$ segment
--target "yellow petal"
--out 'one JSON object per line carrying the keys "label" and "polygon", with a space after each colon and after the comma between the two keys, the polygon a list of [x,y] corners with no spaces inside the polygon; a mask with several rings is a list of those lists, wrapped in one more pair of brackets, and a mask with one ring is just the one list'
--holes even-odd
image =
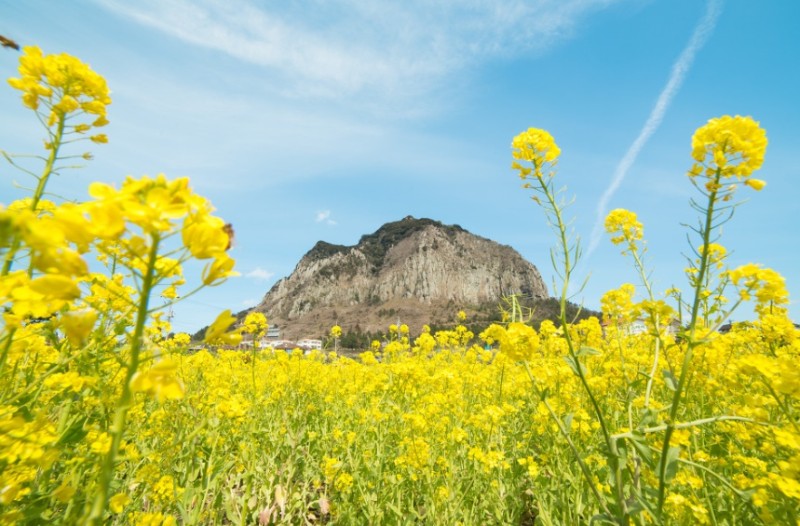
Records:
{"label": "yellow petal", "polygon": [[768,184],[764,181],[759,179],[751,179],[749,178],[744,181],[744,184],[752,188],[757,191],[761,190]]}

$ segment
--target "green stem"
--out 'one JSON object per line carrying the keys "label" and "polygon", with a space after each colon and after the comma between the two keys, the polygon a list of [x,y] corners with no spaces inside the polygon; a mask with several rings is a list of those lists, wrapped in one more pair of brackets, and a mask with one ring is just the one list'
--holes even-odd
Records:
{"label": "green stem", "polygon": [[698,343],[696,340],[697,322],[705,278],[709,265],[709,248],[717,198],[717,190],[722,170],[717,169],[713,181],[712,189],[708,195],[708,203],[702,233],[703,242],[700,251],[700,265],[694,288],[694,296],[689,324],[689,333],[687,337],[687,346],[682,365],[679,380],[673,396],[663,444],[659,466],[658,511],[659,517],[663,512],[663,507],[666,496],[667,483],[666,478],[667,456],[670,446],[670,441],[673,434],[683,391],[688,377],[689,366],[693,357],[693,352]]}
{"label": "green stem", "polygon": [[252,481],[252,477],[248,477],[248,479],[245,486],[245,490],[242,499],[242,510],[241,514],[240,521],[241,526],[245,526],[248,522],[249,508],[249,503]]}
{"label": "green stem", "polygon": [[[53,166],[58,158],[58,154],[62,141],[65,124],[65,120],[63,116],[58,122],[58,126],[52,142],[52,147],[41,176],[38,179],[37,187],[32,198],[31,210],[35,212],[44,192],[47,183],[53,171]],[[8,275],[10,271],[17,253],[22,245],[22,240],[20,236],[16,234],[5,256],[2,268],[0,271],[0,277]],[[5,367],[6,362],[16,329],[12,329],[7,336],[7,340],[0,356],[0,374]]]}
{"label": "green stem", "polygon": [[[591,472],[585,462],[581,457],[577,447],[570,437],[568,432],[561,421],[555,413],[546,398],[541,399],[551,417],[556,424],[562,436],[566,441],[572,451],[585,478],[599,505],[605,513],[610,515],[609,511],[605,504],[604,500],[595,486]],[[526,372],[535,387],[535,379],[531,371],[527,362],[523,362]]]}
{"label": "green stem", "polygon": [[[755,517],[760,517],[758,512],[753,505],[751,500],[746,493],[737,488],[729,481],[722,476],[707,467],[692,461],[684,459],[678,459],[679,462],[691,466],[696,469],[700,470],[716,479],[736,495],[742,499],[742,500],[752,512]],[[763,524],[763,520],[759,521]]]}
{"label": "green stem", "polygon": [[[725,415],[705,418],[688,422],[684,422],[673,425],[674,429],[686,429],[701,426],[707,424],[725,421],[734,421],[750,423],[759,423],[751,418]],[[663,423],[662,425],[641,429],[642,434],[647,434],[665,431],[669,425]],[[633,439],[637,438],[630,432],[617,434],[612,436],[613,439],[621,439],[619,438]]]}
{"label": "green stem", "polygon": [[502,402],[503,387],[504,379],[505,366],[505,362],[502,363],[499,382],[499,388],[497,400],[499,406]]}
{"label": "green stem", "polygon": [[586,378],[578,363],[573,344],[568,328],[568,322],[566,314],[566,307],[569,279],[573,270],[573,264],[569,247],[566,226],[563,220],[560,209],[555,200],[554,194],[540,177],[540,182],[556,219],[560,238],[560,246],[563,252],[564,276],[560,301],[560,311],[559,320],[562,326],[564,336],[570,355],[575,361],[577,373],[588,395],[598,419],[607,445],[610,452],[612,448],[610,436],[604,417],[597,401],[593,394]]}
{"label": "green stem", "polygon": [[[646,386],[644,405],[645,409],[649,408],[650,397],[655,376],[657,372],[660,355],[660,351],[662,343],[659,317],[657,313],[651,313],[651,319],[655,332],[654,353],[653,362]],[[629,240],[631,252],[642,282],[647,292],[651,303],[655,303],[655,297],[653,293],[651,284],[647,278],[643,262],[639,253],[636,249],[634,242]]]}
{"label": "green stem", "polygon": [[[46,186],[53,171],[54,164],[58,158],[58,154],[62,141],[65,125],[65,117],[62,115],[58,122],[58,125],[51,144],[51,150],[42,173],[38,179],[38,183],[32,198],[30,209],[35,212],[42,197]],[[5,257],[0,276],[6,276],[10,270],[17,252],[21,248],[22,240],[18,234],[13,241]]]}
{"label": "green stem", "polygon": [[0,377],[2,377],[5,370],[7,359],[10,352],[10,348],[14,340],[14,336],[16,332],[16,328],[11,328],[6,335],[4,335],[2,346],[2,351],[0,351]]}
{"label": "green stem", "polygon": [[251,378],[253,390],[253,396],[254,402],[256,395],[257,391],[256,384],[256,377],[255,373],[257,352],[256,341],[256,336],[254,332],[253,337],[253,344],[251,356],[252,360],[251,361]]}
{"label": "green stem", "polygon": [[126,374],[122,386],[122,392],[116,406],[113,423],[111,428],[112,442],[110,449],[103,460],[97,492],[91,511],[85,523],[89,526],[101,525],[108,500],[110,487],[114,474],[114,468],[117,454],[125,431],[127,414],[134,402],[134,395],[131,385],[131,381],[138,369],[144,338],[144,332],[148,315],[148,309],[149,297],[156,280],[156,274],[155,269],[158,256],[158,248],[160,239],[157,234],[151,234],[152,244],[149,255],[147,270],[144,274],[135,328],[131,343],[131,355]]}
{"label": "green stem", "polygon": [[[576,353],[569,330],[566,309],[569,282],[574,263],[568,241],[567,227],[563,219],[560,208],[555,199],[555,194],[542,177],[536,175],[541,187],[549,203],[550,209],[555,217],[558,230],[560,247],[563,258],[563,280],[560,301],[560,313],[559,318],[570,355],[575,364],[575,370],[588,397],[599,422],[606,446],[608,460],[610,468],[614,470],[615,476],[614,484],[618,503],[623,512],[622,524],[626,524],[628,522],[618,457],[602,410],[589,385]],[[587,483],[593,486],[594,482],[591,478],[587,478]],[[575,253],[575,260],[579,256],[577,247]],[[604,502],[599,499],[599,504],[604,507]],[[600,495],[595,492],[595,496],[601,499]],[[580,459],[576,449],[576,458]],[[584,475],[588,476],[588,472],[584,470]]]}

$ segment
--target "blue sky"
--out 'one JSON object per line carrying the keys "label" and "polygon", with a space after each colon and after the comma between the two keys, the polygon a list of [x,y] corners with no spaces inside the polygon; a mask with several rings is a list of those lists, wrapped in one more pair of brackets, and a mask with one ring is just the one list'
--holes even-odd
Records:
{"label": "blue sky", "polygon": [[[66,52],[76,55],[106,77],[112,91],[108,145],[94,147],[95,161],[54,181],[53,191],[65,197],[83,199],[90,180],[118,182],[128,175],[190,176],[196,192],[209,197],[238,235],[232,254],[242,275],[175,306],[174,330],[193,332],[227,308],[237,311],[255,304],[318,240],[351,245],[383,224],[410,215],[435,219],[512,246],[538,267],[549,285],[553,275],[548,252],[555,239],[510,167],[512,137],[530,126],[550,130],[562,149],[558,179],[576,199],[569,212],[585,246],[590,246],[601,202],[637,211],[645,227],[649,264],[656,290],[687,286],[682,273],[689,248],[683,224],[697,221],[687,202],[694,193],[684,173],[691,166],[690,141],[693,131],[712,117],[728,114],[751,115],[765,127],[770,141],[764,166],[758,176],[769,184],[760,194],[742,187],[737,196],[747,200],[724,230],[721,243],[733,250],[731,266],[757,261],[784,274],[793,299],[791,315],[800,320],[800,247],[798,229],[800,164],[791,156],[800,153],[800,73],[795,65],[800,57],[800,2],[728,0],[532,0],[441,2],[367,0],[274,2],[250,0],[77,0],[69,2],[0,0],[0,33],[23,44],[37,44],[47,53]],[[603,235],[579,267],[578,277],[591,276],[577,300],[596,309],[603,291],[637,280],[631,265]],[[20,105],[16,91],[0,84],[0,146],[15,153],[37,152],[42,134],[32,114]],[[7,167],[0,167],[0,203],[19,196],[10,181],[27,182]],[[0,70],[5,78],[15,75],[18,54],[4,48],[0,54]],[[751,311],[743,308],[734,318],[747,320]]]}

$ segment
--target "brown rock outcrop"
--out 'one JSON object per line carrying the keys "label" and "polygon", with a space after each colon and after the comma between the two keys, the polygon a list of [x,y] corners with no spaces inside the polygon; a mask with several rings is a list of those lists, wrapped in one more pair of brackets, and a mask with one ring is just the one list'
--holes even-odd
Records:
{"label": "brown rock outcrop", "polygon": [[324,335],[333,324],[339,323],[345,329],[357,326],[363,331],[376,331],[398,321],[408,324],[417,333],[423,324],[453,319],[456,310],[500,303],[503,296],[519,294],[534,298],[547,298],[547,290],[537,268],[512,248],[472,234],[458,226],[450,226],[428,219],[416,219],[409,216],[400,221],[385,224],[373,234],[363,236],[356,246],[333,245],[320,240],[300,261],[291,275],[278,281],[255,309],[266,314],[271,325],[277,325],[286,339]]}

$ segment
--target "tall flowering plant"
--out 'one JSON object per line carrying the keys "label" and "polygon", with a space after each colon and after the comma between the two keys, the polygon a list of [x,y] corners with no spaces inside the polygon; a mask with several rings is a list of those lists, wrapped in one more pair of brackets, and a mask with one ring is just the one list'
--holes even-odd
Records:
{"label": "tall flowering plant", "polygon": [[[233,275],[234,260],[226,253],[230,244],[224,221],[214,215],[210,202],[191,191],[188,178],[169,180],[165,176],[128,178],[118,186],[93,182],[87,202],[56,202],[45,198],[49,179],[69,167],[64,163],[76,157],[91,160],[91,153],[74,154],[69,151],[80,143],[104,144],[109,138],[97,130],[108,124],[107,109],[112,100],[104,78],[78,59],[65,54],[46,55],[37,47],[23,48],[18,76],[7,81],[22,93],[22,103],[34,112],[45,131],[45,150],[38,173],[23,164],[24,157],[0,151],[7,161],[37,182],[30,196],[0,208],[0,299],[4,322],[0,332],[0,420],[0,504],[6,505],[0,522],[45,520],[49,503],[68,504],[60,512],[67,523],[106,524],[110,502],[125,501],[115,477],[126,442],[128,415],[143,395],[162,401],[183,397],[183,385],[177,376],[175,360],[162,351],[186,345],[182,336],[165,345],[170,328],[159,313],[178,298],[178,287],[185,284],[182,267],[190,258],[206,261],[199,286],[185,297],[205,286],[217,285]],[[88,462],[78,463],[64,451],[84,448]],[[92,271],[88,260],[95,258],[106,272]],[[62,482],[56,488],[45,482],[48,478]],[[159,294],[164,303],[154,305]]]}
{"label": "tall flowering plant", "polygon": [[[740,184],[760,191],[767,183],[751,176],[762,164],[767,143],[765,131],[750,117],[729,116],[713,119],[697,130],[691,141],[694,163],[687,175],[701,196],[690,203],[700,216],[697,226],[689,227],[698,240],[691,250],[687,272],[690,291],[686,296],[674,287],[662,298],[654,291],[645,263],[646,249],[642,225],[634,212],[618,208],[609,214],[604,225],[614,244],[623,247],[623,254],[631,257],[646,298],[636,303],[636,286],[628,283],[602,297],[607,339],[617,339],[620,363],[614,367],[595,347],[582,346],[565,313],[569,284],[580,253],[579,239],[570,232],[562,213],[567,203],[558,200],[554,184],[554,170],[560,151],[550,133],[532,128],[515,137],[512,144],[515,169],[554,229],[558,240],[552,259],[561,283],[561,328],[564,357],[580,383],[600,434],[600,443],[580,443],[570,432],[574,414],[559,415],[543,382],[530,373],[535,391],[570,448],[599,509],[593,520],[618,524],[668,523],[686,498],[669,490],[678,477],[682,467],[717,479],[749,506],[753,506],[751,494],[736,487],[733,481],[685,457],[687,434],[702,426],[732,426],[764,424],[751,417],[752,410],[731,414],[710,413],[685,422],[687,404],[697,402],[689,392],[692,377],[707,373],[697,359],[715,353],[715,332],[742,302],[754,298],[760,319],[785,327],[788,298],[782,276],[752,263],[732,270],[725,267],[726,249],[718,243],[722,225],[731,219],[736,205],[732,197]],[[785,386],[781,392],[788,395],[787,381],[776,378],[760,361],[745,358],[745,362],[763,365],[743,369],[759,371],[795,431],[798,426],[792,405],[771,386],[771,382]],[[592,368],[616,369],[628,392],[621,405],[604,397],[598,387],[607,383]],[[649,341],[649,366],[631,366],[625,349]],[[627,328],[639,318],[646,324],[646,340],[634,340]],[[586,460],[592,451],[600,451],[604,459],[601,470],[593,469]],[[536,353],[516,353],[530,371],[535,368]],[[740,297],[730,306],[723,292],[732,285]],[[775,331],[791,342],[793,329]],[[696,518],[705,516],[698,506],[693,512]],[[620,426],[619,411],[628,415]],[[793,490],[782,490],[783,495],[792,496]],[[675,324],[682,326],[675,336]]]}

